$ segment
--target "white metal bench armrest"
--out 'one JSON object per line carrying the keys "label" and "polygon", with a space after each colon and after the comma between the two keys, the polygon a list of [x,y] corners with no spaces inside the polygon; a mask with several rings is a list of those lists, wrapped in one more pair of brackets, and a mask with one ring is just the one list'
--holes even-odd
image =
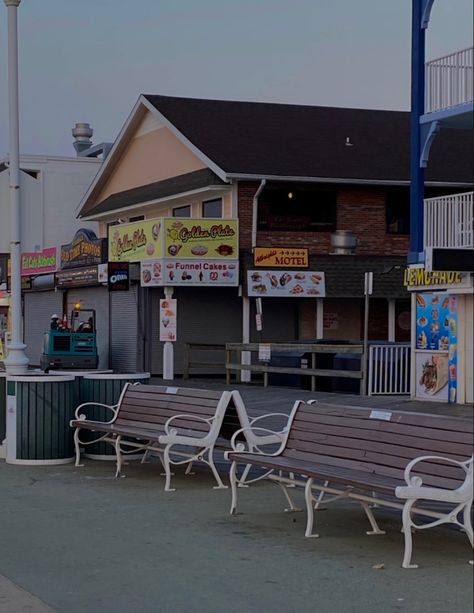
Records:
{"label": "white metal bench armrest", "polygon": [[472,466],[474,459],[472,456],[469,460],[462,462],[447,457],[430,455],[431,456],[421,456],[410,461],[406,467],[404,473],[404,477],[407,485],[417,487],[421,486],[423,482],[421,477],[417,476],[411,476],[411,472],[416,464],[423,461],[434,460],[455,464],[463,468],[468,478],[470,473],[472,474]]}
{"label": "white metal bench armrest", "polygon": [[206,423],[210,426],[212,426],[212,424],[215,420],[215,416],[210,418],[206,418],[199,416],[191,414],[178,414],[169,418],[165,424],[165,436],[178,436],[179,432],[178,427],[171,427],[171,423],[173,420],[180,419],[193,420],[200,421]]}
{"label": "white metal bench armrest", "polygon": [[85,414],[81,414],[80,411],[83,407],[90,406],[99,406],[110,410],[113,412],[113,416],[111,420],[103,423],[109,424],[113,422],[117,415],[117,410],[120,404],[113,405],[109,405],[97,402],[87,402],[83,403],[76,408],[75,415],[75,419],[81,421],[87,421],[87,418]]}
{"label": "white metal bench armrest", "polygon": [[286,422],[288,421],[289,417],[287,414],[283,413],[269,413],[263,415],[251,418],[249,417],[250,426],[253,428],[254,424],[257,422],[268,418],[281,417],[285,418]]}
{"label": "white metal bench armrest", "polygon": [[[282,432],[276,432],[267,428],[255,427],[250,428],[243,428],[235,431],[230,441],[233,452],[246,452],[257,453],[261,455],[275,456],[278,455],[286,444],[286,437],[287,431],[286,427]],[[242,441],[237,442],[237,438],[240,434],[244,434],[249,431],[257,437],[256,432],[260,432],[265,433],[266,436],[270,435],[270,436],[274,437],[276,442],[280,441],[280,447],[275,453],[265,453],[257,449],[247,450],[245,445]],[[226,452],[225,455],[228,453],[233,453],[231,452]]]}

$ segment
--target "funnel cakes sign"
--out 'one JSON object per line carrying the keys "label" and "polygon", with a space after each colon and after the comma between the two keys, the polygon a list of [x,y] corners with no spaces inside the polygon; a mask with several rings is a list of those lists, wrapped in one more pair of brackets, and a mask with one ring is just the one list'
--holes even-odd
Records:
{"label": "funnel cakes sign", "polygon": [[208,219],[192,219],[160,218],[115,226],[109,228],[109,257],[111,261],[144,261],[158,259],[202,260],[238,260],[238,220]]}

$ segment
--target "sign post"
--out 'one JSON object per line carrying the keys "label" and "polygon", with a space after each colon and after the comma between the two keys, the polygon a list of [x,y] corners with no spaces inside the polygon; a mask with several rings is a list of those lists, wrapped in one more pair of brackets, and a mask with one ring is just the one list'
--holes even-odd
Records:
{"label": "sign post", "polygon": [[364,335],[363,346],[364,348],[363,353],[362,364],[361,395],[366,395],[367,391],[367,382],[368,360],[368,337],[369,315],[369,302],[370,296],[373,292],[373,272],[365,272],[364,277],[364,294],[365,298],[364,305]]}

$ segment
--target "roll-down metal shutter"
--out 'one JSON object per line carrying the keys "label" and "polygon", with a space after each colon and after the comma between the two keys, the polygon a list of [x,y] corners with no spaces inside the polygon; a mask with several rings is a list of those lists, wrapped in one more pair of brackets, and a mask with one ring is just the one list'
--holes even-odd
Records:
{"label": "roll-down metal shutter", "polygon": [[63,317],[62,296],[62,292],[50,291],[42,292],[28,292],[24,294],[24,334],[25,342],[27,346],[26,351],[31,366],[39,366],[40,361],[40,357],[43,351],[43,341],[44,333],[48,331],[50,327],[51,315],[56,313],[59,317]]}
{"label": "roll-down metal shutter", "polygon": [[[174,358],[175,374],[181,375],[183,371],[184,359],[184,347],[186,343],[193,343],[224,344],[228,342],[241,342],[242,334],[242,302],[238,295],[238,288],[210,288],[180,287],[175,289],[174,296],[177,300],[178,328],[177,333],[178,341],[174,343]],[[151,361],[153,374],[162,374],[162,362],[163,344],[159,340],[159,300],[164,296],[160,289],[151,292],[151,312],[152,334]],[[217,374],[215,369],[204,369],[200,371],[192,371],[196,374],[200,373]],[[225,372],[223,351],[222,355],[223,365],[221,375]],[[215,360],[219,357],[214,354],[211,359]],[[202,361],[201,355],[198,361]]]}
{"label": "roll-down metal shutter", "polygon": [[128,373],[142,370],[139,347],[141,335],[139,312],[139,287],[131,284],[129,292],[114,292],[110,293],[111,299],[111,368],[116,372]]}
{"label": "roll-down metal shutter", "polygon": [[[99,358],[99,362],[98,369],[105,369],[109,367],[109,293],[106,287],[94,287],[90,288],[83,288],[71,289],[67,291],[68,318],[74,308],[75,304],[80,303],[82,309],[95,309],[96,323],[97,343]],[[84,314],[85,319],[88,314]]]}

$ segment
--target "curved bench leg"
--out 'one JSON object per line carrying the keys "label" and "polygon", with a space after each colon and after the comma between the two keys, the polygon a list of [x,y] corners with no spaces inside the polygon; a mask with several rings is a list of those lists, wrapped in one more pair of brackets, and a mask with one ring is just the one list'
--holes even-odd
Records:
{"label": "curved bench leg", "polygon": [[74,433],[75,456],[75,466],[78,467],[83,467],[84,465],[80,463],[80,452],[79,431],[81,430],[77,427]]}
{"label": "curved bench leg", "polygon": [[207,462],[216,480],[218,485],[213,487],[213,489],[228,489],[228,486],[223,483],[221,478],[215,466],[213,456],[213,448],[208,448],[207,453],[208,458]]}
{"label": "curved bench leg", "polygon": [[289,506],[284,509],[285,512],[298,512],[302,511],[302,509],[296,506],[290,496],[288,491],[288,487],[294,487],[294,485],[287,485],[287,484],[276,481],[277,485],[279,485],[283,492],[285,497],[288,502]]}
{"label": "curved bench leg", "polygon": [[115,477],[117,478],[122,476],[121,473],[122,466],[123,462],[120,445],[121,440],[121,436],[117,436],[114,444],[116,455],[116,472]]}
{"label": "curved bench leg", "polygon": [[306,482],[305,487],[305,498],[307,513],[307,522],[305,534],[305,537],[310,538],[318,538],[320,534],[313,533],[314,510],[313,507],[313,498],[312,491],[313,479],[309,478]]}
{"label": "curved bench leg", "polygon": [[171,492],[176,491],[175,488],[170,488],[171,482],[171,478],[172,474],[170,464],[170,460],[169,456],[170,448],[167,446],[164,451],[163,455],[163,459],[162,461],[165,472],[165,488],[164,488],[166,492]]}
{"label": "curved bench leg", "polygon": [[402,567],[407,569],[418,568],[418,564],[411,564],[413,546],[412,529],[413,523],[411,517],[411,510],[416,501],[414,500],[407,500],[403,508],[402,518],[403,524],[403,531],[405,539],[405,548]]}
{"label": "curved bench leg", "polygon": [[237,504],[237,463],[233,460],[230,470],[229,475],[232,497],[230,514],[236,514]]}
{"label": "curved bench leg", "polygon": [[196,473],[192,472],[193,463],[192,459],[188,464],[185,471],[185,475],[193,475]]}
{"label": "curved bench leg", "polygon": [[383,530],[381,530],[374,516],[370,505],[363,501],[360,502],[360,503],[364,510],[368,518],[372,528],[372,530],[365,533],[368,535],[383,535],[387,533]]}

